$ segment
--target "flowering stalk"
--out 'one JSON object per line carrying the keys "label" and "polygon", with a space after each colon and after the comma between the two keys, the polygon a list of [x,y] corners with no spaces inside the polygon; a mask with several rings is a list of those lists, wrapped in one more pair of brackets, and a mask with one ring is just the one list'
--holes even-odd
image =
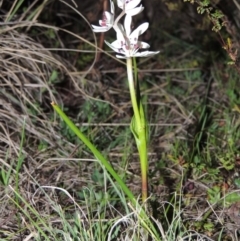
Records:
{"label": "flowering stalk", "polygon": [[136,209],[138,213],[139,221],[140,219],[142,226],[146,229],[144,230],[149,232],[153,238],[153,240],[160,240],[158,231],[156,229],[149,218],[147,212],[143,209],[141,207],[137,201],[133,194],[123,181],[121,178],[115,171],[109,162],[97,149],[80,130],[75,125],[66,115],[60,108],[58,105],[53,102],[52,101],[52,105],[55,110],[67,125],[89,149],[96,158],[106,169],[112,176],[120,186],[131,202],[131,203]]}
{"label": "flowering stalk", "polygon": [[[110,43],[106,41],[104,42],[112,49],[119,54],[116,55],[117,58],[122,58],[126,59],[127,65],[127,71],[131,100],[134,113],[131,124],[131,130],[135,138],[140,158],[142,181],[142,202],[146,201],[148,192],[147,186],[148,186],[147,180],[148,164],[147,152],[148,140],[148,136],[147,123],[144,112],[140,97],[140,91],[138,87],[138,82],[136,78],[134,82],[133,73],[132,57],[145,57],[154,55],[160,52],[159,51],[155,52],[145,50],[143,51],[140,50],[147,49],[151,46],[144,42],[138,40],[139,36],[144,33],[147,29],[149,25],[148,23],[144,23],[139,26],[133,32],[131,28],[132,20],[132,16],[133,16],[143,11],[142,5],[138,6],[142,0],[117,0],[118,7],[122,9],[122,11],[118,17],[114,20],[115,15],[114,8],[112,0],[110,0],[111,13],[105,12],[103,15],[103,19],[99,21],[100,27],[93,25],[93,31],[98,32],[103,32],[107,31],[112,27],[116,32],[117,38],[114,42]],[[124,25],[120,24],[119,21],[125,14]]]}
{"label": "flowering stalk", "polygon": [[135,138],[140,158],[141,169],[142,181],[142,201],[144,202],[147,198],[148,190],[147,185],[148,187],[147,174],[148,168],[147,147],[148,143],[147,142],[147,137],[148,133],[146,123],[145,116],[143,111],[143,107],[140,98],[138,101],[137,96],[138,96],[135,90],[136,82],[137,81],[134,82],[133,74],[132,59],[133,58],[128,58],[127,61],[127,70],[129,86],[130,93],[131,99],[134,115],[132,119],[131,126],[131,130]]}

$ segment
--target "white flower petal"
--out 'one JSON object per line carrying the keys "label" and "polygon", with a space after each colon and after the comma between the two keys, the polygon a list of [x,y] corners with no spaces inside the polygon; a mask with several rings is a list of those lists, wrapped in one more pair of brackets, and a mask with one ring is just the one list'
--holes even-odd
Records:
{"label": "white flower petal", "polygon": [[112,13],[110,13],[106,11],[104,13],[107,21],[105,22],[113,22],[114,19],[112,18],[114,18]]}
{"label": "white flower petal", "polygon": [[144,52],[140,52],[134,53],[134,54],[130,56],[126,55],[116,55],[117,58],[126,59],[132,57],[149,57],[157,54],[161,51],[152,52],[154,51],[142,51]]}
{"label": "white flower petal", "polygon": [[119,8],[123,9],[123,7],[125,0],[117,0],[117,4]]}
{"label": "white flower petal", "polygon": [[111,43],[111,46],[115,48],[115,49],[119,49],[122,48],[121,43],[117,40],[115,40],[115,41]]}
{"label": "white flower petal", "polygon": [[92,30],[95,32],[104,32],[108,31],[112,26],[113,28],[114,20],[114,3],[110,0],[110,5],[111,13],[107,12],[109,11],[104,11],[103,16],[104,17],[100,20],[99,21],[100,26],[93,25],[91,26],[95,29]]}
{"label": "white flower petal", "polygon": [[141,7],[137,7],[133,9],[127,11],[126,14],[129,15],[133,16],[138,14],[142,12],[144,9],[144,7],[140,6]]}
{"label": "white flower petal", "polygon": [[118,46],[115,45],[115,47],[113,44],[115,41],[111,44],[109,42],[105,41],[106,44],[114,51],[118,53],[121,53],[120,49],[121,51],[120,47],[119,49]]}
{"label": "white flower petal", "polygon": [[141,24],[138,28],[134,30],[130,36],[137,36],[137,37],[142,34],[148,29],[149,25],[150,24],[146,22],[146,23]]}
{"label": "white flower petal", "polygon": [[148,43],[140,41],[137,42],[139,43],[137,43],[140,49],[146,49],[150,47],[150,45]]}
{"label": "white flower petal", "polygon": [[96,26],[97,25],[92,25],[94,33],[95,32],[105,32],[109,30],[111,28],[107,26],[106,27]]}
{"label": "white flower petal", "polygon": [[161,51],[155,51],[157,52],[151,51],[142,51],[144,52],[139,52],[134,55],[133,57],[147,57],[155,55],[159,53]]}
{"label": "white flower petal", "polygon": [[130,36],[131,31],[131,27],[132,19],[131,15],[129,15],[127,14],[124,21],[124,25],[125,31],[127,36]]}
{"label": "white flower petal", "polygon": [[117,35],[117,39],[118,41],[122,41],[125,42],[124,34],[125,32],[123,26],[120,24],[118,24],[118,25],[114,27],[114,31],[115,30]]}
{"label": "white flower petal", "polygon": [[113,1],[110,0],[110,6],[111,12],[113,15],[115,11],[115,7]]}
{"label": "white flower petal", "polygon": [[125,5],[126,3],[125,10],[127,11],[136,7],[141,1],[142,0],[125,0]]}
{"label": "white flower petal", "polygon": [[123,55],[116,55],[116,57],[121,59],[125,59],[130,58]]}
{"label": "white flower petal", "polygon": [[142,0],[117,0],[117,4],[119,8],[124,9],[126,11],[130,10],[136,7],[141,1]]}
{"label": "white flower petal", "polygon": [[111,45],[113,44],[111,44],[105,40],[104,42],[112,49],[115,51],[117,49]]}
{"label": "white flower petal", "polygon": [[99,20],[99,23],[100,27],[109,27],[109,30],[112,26],[113,25],[107,22],[102,20]]}

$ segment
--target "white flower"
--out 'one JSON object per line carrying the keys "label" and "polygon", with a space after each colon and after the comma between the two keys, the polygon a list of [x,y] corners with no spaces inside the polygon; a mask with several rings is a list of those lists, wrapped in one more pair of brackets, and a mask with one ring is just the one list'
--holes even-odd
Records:
{"label": "white flower", "polygon": [[114,9],[114,5],[112,1],[113,0],[110,0],[110,6],[111,12],[105,11],[103,14],[103,19],[99,21],[100,26],[92,25],[94,33],[95,32],[105,32],[112,28],[112,27],[114,23],[114,15],[115,11]]}
{"label": "white flower", "polygon": [[118,53],[122,54],[124,55],[116,55],[116,57],[120,58],[141,57],[145,57],[157,54],[159,51],[155,52],[149,51],[137,52],[141,49],[146,49],[150,47],[150,45],[144,42],[140,41],[138,41],[138,37],[146,31],[149,25],[148,23],[144,23],[142,24],[136,29],[132,32],[131,31],[131,25],[132,19],[131,15],[127,14],[125,18],[124,25],[124,27],[120,24],[119,23],[115,29],[117,33],[117,40],[116,40],[112,43],[111,44],[106,41],[105,41],[108,46]]}
{"label": "white flower", "polygon": [[133,9],[142,1],[140,0],[117,0],[117,3],[118,7],[127,11],[131,9]]}
{"label": "white flower", "polygon": [[132,16],[136,15],[144,10],[144,6],[143,8],[141,4],[139,7],[135,7],[142,1],[140,0],[117,0],[118,7],[122,9],[123,9],[123,11],[127,14],[131,15]]}

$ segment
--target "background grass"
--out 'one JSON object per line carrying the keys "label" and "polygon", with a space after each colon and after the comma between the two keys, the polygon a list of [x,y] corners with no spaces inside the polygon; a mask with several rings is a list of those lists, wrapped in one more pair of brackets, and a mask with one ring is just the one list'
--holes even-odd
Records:
{"label": "background grass", "polygon": [[[58,103],[84,133],[111,161],[112,165],[136,196],[140,196],[140,168],[135,145],[129,127],[132,113],[128,90],[124,63],[115,60],[114,56],[105,46],[98,58],[96,46],[100,37],[92,33],[89,22],[95,24],[101,16],[104,1],[77,2],[78,8],[71,1],[71,7],[59,1],[12,1],[3,1],[1,9],[0,74],[0,205],[0,240],[146,240],[139,225],[137,210],[129,205],[121,191],[116,192],[117,186],[101,166],[54,112],[50,104],[52,100]],[[144,41],[150,42],[152,49],[162,51],[152,59],[138,59],[139,77],[151,133],[149,156],[150,215],[158,228],[162,240],[239,240],[239,216],[240,116],[238,60],[234,65],[227,64],[232,60],[229,54],[239,48],[239,17],[235,14],[236,2],[213,1],[211,7],[224,12],[224,19],[228,24],[218,34],[212,31],[212,22],[207,18],[207,14],[199,15],[196,10],[198,5],[173,0],[169,1],[144,1],[146,11],[134,21],[136,26],[147,19],[151,27],[143,37]],[[232,49],[224,50],[224,42],[229,36],[232,40]],[[109,32],[104,37],[110,41],[114,38],[114,32]]]}

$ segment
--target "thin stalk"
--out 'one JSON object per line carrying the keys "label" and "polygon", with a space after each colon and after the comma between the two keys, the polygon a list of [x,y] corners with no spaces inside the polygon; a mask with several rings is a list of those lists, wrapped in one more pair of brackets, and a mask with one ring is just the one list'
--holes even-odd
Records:
{"label": "thin stalk", "polygon": [[132,58],[127,58],[127,71],[129,87],[131,100],[134,113],[135,119],[136,119],[137,127],[139,128],[141,125],[141,121],[139,109],[136,96],[135,87],[133,76]]}
{"label": "thin stalk", "polygon": [[87,138],[75,125],[66,115],[59,107],[58,105],[53,102],[52,105],[54,109],[65,122],[68,126],[78,137],[91,151],[100,162],[104,165],[106,169],[113,177],[117,182],[124,192],[128,197],[130,199],[131,203],[136,210],[138,211],[138,216],[139,214],[140,221],[144,228],[156,238],[155,240],[160,240],[159,235],[157,231],[149,218],[147,213],[146,212],[140,205],[137,201],[133,194],[122,180],[114,170],[108,161]]}
{"label": "thin stalk", "polygon": [[[145,202],[147,198],[148,194],[148,183],[147,179],[148,163],[147,150],[146,121],[142,104],[140,98],[138,101],[135,89],[135,85],[133,77],[133,73],[132,58],[128,58],[127,61],[127,70],[129,86],[130,93],[132,105],[134,113],[134,121],[136,125],[134,125],[134,134],[139,154],[140,160],[141,169],[142,183],[142,201]],[[136,79],[136,74],[135,77]]]}

